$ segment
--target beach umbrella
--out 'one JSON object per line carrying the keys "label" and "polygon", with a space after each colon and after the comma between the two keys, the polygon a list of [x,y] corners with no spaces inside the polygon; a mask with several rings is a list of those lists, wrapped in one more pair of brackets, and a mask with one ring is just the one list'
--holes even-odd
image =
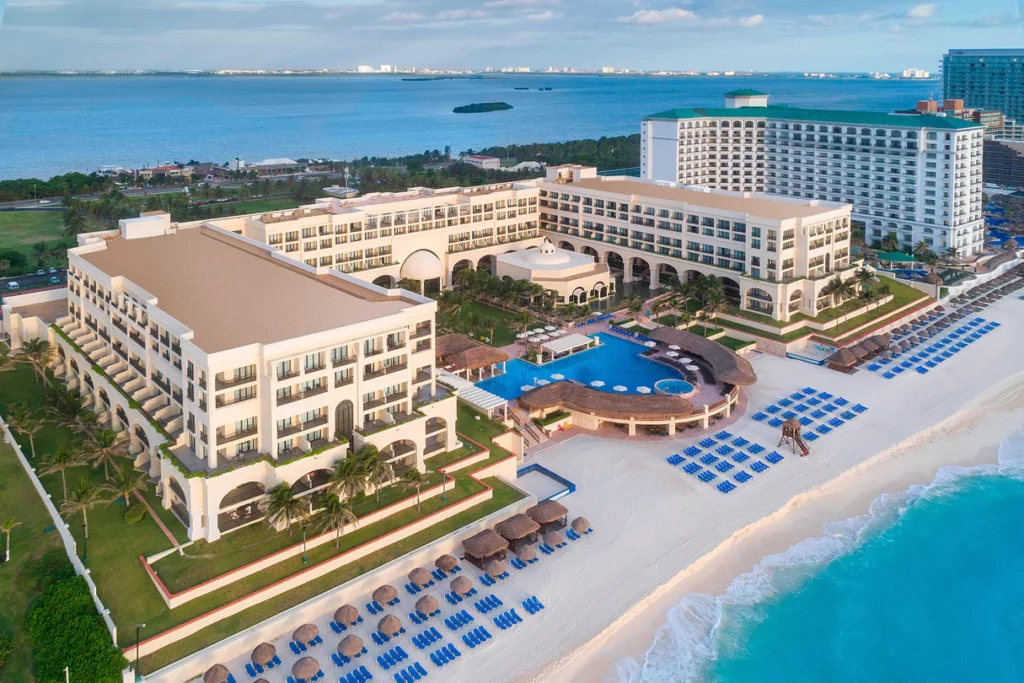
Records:
{"label": "beach umbrella", "polygon": [[519,548],[516,552],[516,556],[521,560],[527,562],[531,561],[536,558],[537,554],[533,546],[525,545]]}
{"label": "beach umbrella", "polygon": [[364,646],[362,639],[358,636],[353,634],[349,634],[344,638],[340,642],[337,649],[339,654],[345,657],[353,657],[362,653]]}
{"label": "beach umbrella", "polygon": [[272,660],[276,654],[276,648],[272,644],[264,642],[257,646],[252,652],[250,657],[252,662],[262,667]]}
{"label": "beach umbrella", "polygon": [[540,327],[534,329],[530,331],[535,334],[540,334],[544,332],[544,328]]}
{"label": "beach umbrella", "polygon": [[534,385],[523,385],[519,388],[524,392],[529,391],[536,387],[532,386]]}
{"label": "beach umbrella", "polygon": [[542,379],[537,381],[538,386],[544,386],[550,384],[549,380]]}
{"label": "beach umbrella", "polygon": [[422,615],[430,615],[439,610],[439,603],[435,598],[429,595],[425,595],[416,602],[416,608]]}
{"label": "beach umbrella", "polygon": [[292,636],[292,640],[299,643],[308,643],[316,638],[318,634],[318,628],[316,625],[307,623],[301,626],[294,631]]}
{"label": "beach umbrella", "polygon": [[430,574],[426,569],[419,567],[411,571],[408,576],[410,582],[419,587],[423,587],[431,583],[432,579]]}
{"label": "beach umbrella", "polygon": [[651,348],[657,346],[657,343],[653,341],[648,341],[644,343],[644,346]]}
{"label": "beach umbrella", "polygon": [[554,373],[556,374],[551,375],[552,379],[557,380],[563,380],[565,379],[564,375],[563,375],[559,373]]}
{"label": "beach umbrella", "polygon": [[637,388],[637,392],[641,394],[647,394],[651,393],[651,389],[645,386],[641,386]]}
{"label": "beach umbrella", "polygon": [[537,343],[540,341],[539,338],[534,336],[535,337],[530,337],[528,340],[528,342],[533,343]]}
{"label": "beach umbrella", "polygon": [[584,532],[590,529],[591,525],[587,519],[581,516],[574,519],[571,524],[571,528],[578,533],[582,534]]}
{"label": "beach umbrella", "polygon": [[456,559],[451,554],[446,554],[439,557],[435,562],[435,566],[443,571],[448,572],[455,568],[458,564]]}
{"label": "beach umbrella", "polygon": [[696,372],[700,370],[699,366],[693,365],[687,365],[685,369]]}
{"label": "beach umbrella", "polygon": [[351,605],[347,604],[339,608],[334,615],[334,621],[339,624],[347,625],[351,625],[357,622],[359,618],[359,614],[358,609]]}
{"label": "beach umbrella", "polygon": [[596,387],[603,387],[605,384],[605,382],[600,380],[596,380],[591,382],[591,386]]}
{"label": "beach umbrella", "polygon": [[557,329],[555,326],[554,326],[549,325],[544,328],[547,331],[553,331]]}
{"label": "beach umbrella", "polygon": [[223,664],[217,663],[207,670],[203,677],[204,683],[226,683],[230,674],[230,672]]}
{"label": "beach umbrella", "polygon": [[691,358],[683,358],[678,362],[683,363],[691,363],[693,362]]}
{"label": "beach umbrella", "polygon": [[492,577],[497,577],[505,573],[506,569],[504,563],[499,560],[493,559],[486,563],[484,568],[488,575]]}
{"label": "beach umbrella", "polygon": [[541,341],[545,341],[550,340],[550,336],[546,334],[541,334],[537,336],[537,339]]}
{"label": "beach umbrella", "polygon": [[378,631],[383,634],[390,637],[398,633],[401,629],[401,622],[397,617],[391,614],[387,614],[378,622]]}
{"label": "beach umbrella", "polygon": [[675,351],[669,351],[665,354],[669,357],[670,357],[674,358],[679,356],[679,353]]}
{"label": "beach umbrella", "polygon": [[464,595],[472,589],[472,582],[465,576],[458,576],[452,580],[450,586],[452,591],[460,595]]}
{"label": "beach umbrella", "polygon": [[398,596],[397,591],[395,588],[389,585],[385,584],[375,590],[372,595],[373,600],[381,604],[385,604],[394,600]]}
{"label": "beach umbrella", "polygon": [[524,333],[520,333],[516,334],[516,336],[517,339],[522,339],[527,337],[528,335]]}
{"label": "beach umbrella", "polygon": [[626,387],[622,385],[617,385],[613,387],[613,390],[619,392],[623,392],[627,391],[627,387]]}
{"label": "beach umbrella", "polygon": [[544,539],[545,543],[551,546],[556,546],[564,542],[565,540],[564,534],[560,531],[555,530],[545,534]]}
{"label": "beach umbrella", "polygon": [[320,666],[317,660],[312,657],[306,656],[295,662],[292,667],[292,674],[296,679],[310,680],[320,672]]}
{"label": "beach umbrella", "polygon": [[669,346],[670,349],[674,351],[678,351],[681,350],[681,347],[677,345],[673,344]]}

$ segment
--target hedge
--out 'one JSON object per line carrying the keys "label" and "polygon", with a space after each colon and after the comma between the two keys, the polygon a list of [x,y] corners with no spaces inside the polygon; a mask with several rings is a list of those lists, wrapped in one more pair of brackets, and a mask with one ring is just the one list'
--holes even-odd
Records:
{"label": "hedge", "polygon": [[147,509],[142,503],[137,503],[137,504],[127,509],[124,515],[124,519],[127,524],[135,524],[143,520],[147,513]]}
{"label": "hedge", "polygon": [[532,421],[541,426],[548,426],[566,418],[570,417],[570,413],[563,411],[557,411],[541,418],[536,418]]}
{"label": "hedge", "polygon": [[63,683],[65,679],[64,668],[69,667],[70,679],[95,683],[121,683],[121,672],[128,663],[114,644],[101,616],[97,612],[84,579],[78,576],[55,581],[37,597],[30,607],[28,617],[28,636],[32,646],[34,661],[34,672],[37,683]]}

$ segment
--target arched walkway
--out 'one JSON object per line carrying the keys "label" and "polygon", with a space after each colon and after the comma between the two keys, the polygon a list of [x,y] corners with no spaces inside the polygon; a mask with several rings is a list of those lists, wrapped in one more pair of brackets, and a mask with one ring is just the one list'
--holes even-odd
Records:
{"label": "arched walkway", "polygon": [[651,284],[651,266],[645,259],[638,257],[632,257],[631,262],[630,271],[634,282],[640,281]]}
{"label": "arched walkway", "polygon": [[133,434],[143,446],[147,450],[151,447],[147,436],[143,428],[139,425],[135,425],[133,429]]}
{"label": "arched walkway", "polygon": [[318,469],[301,476],[290,487],[291,491],[296,495],[304,495],[310,492],[325,488],[329,483],[332,471],[328,469]]}
{"label": "arched walkway", "polygon": [[394,288],[395,284],[395,281],[393,277],[389,275],[383,275],[378,277],[373,280],[373,284],[381,287],[389,289]]}
{"label": "arched walkway", "polygon": [[416,465],[416,447],[415,443],[409,440],[397,440],[382,448],[379,453],[381,460],[390,463],[395,472],[396,476],[408,469]]}
{"label": "arched walkway", "polygon": [[609,270],[613,273],[620,275],[624,273],[625,269],[625,263],[622,257],[618,253],[609,251],[605,257],[605,261],[609,267]]}
{"label": "arched walkway", "polygon": [[115,409],[115,413],[119,422],[120,422],[121,427],[127,429],[129,422],[125,412],[123,408],[119,404]]}
{"label": "arched walkway", "polygon": [[188,500],[183,489],[173,477],[168,479],[167,489],[170,500],[170,509],[187,528],[191,528],[191,516],[189,512]]}
{"label": "arched walkway", "polygon": [[571,294],[569,298],[570,301],[579,304],[586,303],[588,294],[582,287],[577,287]]}
{"label": "arched walkway", "polygon": [[442,452],[446,450],[447,429],[448,425],[446,420],[440,417],[435,417],[428,418],[425,429],[427,437],[424,452],[425,457]]}
{"label": "arched walkway", "polygon": [[597,251],[592,247],[588,246],[584,246],[580,249],[580,253],[588,255],[593,257],[596,263],[600,263],[600,257]]}
{"label": "arched walkway", "polygon": [[602,299],[607,297],[609,293],[609,290],[606,284],[600,282],[595,284],[590,293],[590,298],[595,299]]}
{"label": "arched walkway", "polygon": [[771,295],[767,292],[759,288],[754,287],[747,290],[745,297],[746,308],[750,310],[768,315],[772,315],[774,311],[774,304]]}
{"label": "arched walkway", "polygon": [[791,293],[789,297],[788,312],[791,313],[797,312],[799,310],[800,304],[802,297],[802,290],[798,289]]}
{"label": "arched walkway", "polygon": [[733,303],[738,305],[740,302],[740,284],[735,280],[728,277],[723,277],[720,279],[723,289],[723,293],[726,299]]}
{"label": "arched walkway", "polygon": [[335,430],[351,444],[353,441],[354,419],[354,406],[352,400],[344,400],[337,405],[335,411]]}
{"label": "arched walkway", "polygon": [[575,252],[576,250],[574,245],[566,241],[562,241],[557,245],[559,249],[562,249]]}
{"label": "arched walkway", "polygon": [[669,286],[675,283],[679,279],[679,274],[677,270],[674,266],[667,264],[661,264],[658,268],[658,281],[664,286]]}
{"label": "arched walkway", "polygon": [[496,274],[496,257],[492,255],[486,255],[479,260],[477,266],[478,269],[485,270],[493,275]]}
{"label": "arched walkway", "polygon": [[229,491],[221,500],[218,510],[218,528],[220,532],[224,533],[264,518],[264,513],[260,508],[259,502],[266,495],[266,486],[260,482],[246,482]]}

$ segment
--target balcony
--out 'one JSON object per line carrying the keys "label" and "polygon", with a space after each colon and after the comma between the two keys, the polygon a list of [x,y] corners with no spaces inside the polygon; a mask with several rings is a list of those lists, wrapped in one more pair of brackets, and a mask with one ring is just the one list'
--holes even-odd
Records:
{"label": "balcony", "polygon": [[335,388],[339,388],[353,384],[354,380],[354,375],[350,375],[341,379],[336,379],[334,384]]}
{"label": "balcony", "polygon": [[298,392],[283,396],[279,396],[275,405],[280,406],[325,393],[328,389],[326,383],[320,387],[302,392]]}
{"label": "balcony", "polygon": [[432,331],[432,327],[429,323],[425,325],[417,325],[414,332],[410,335],[410,339],[414,340],[422,338],[430,335]]}
{"label": "balcony", "polygon": [[415,348],[416,353],[432,349],[431,348],[431,339],[423,339],[425,340],[418,341]]}
{"label": "balcony", "polygon": [[217,441],[217,445],[222,445],[236,441],[257,434],[258,430],[257,426],[252,426],[252,427],[239,431],[234,432],[230,434],[226,434],[219,430],[216,432]]}
{"label": "balcony", "polygon": [[332,360],[332,366],[335,368],[343,367],[344,366],[353,364],[357,360],[355,356],[348,356]]}
{"label": "balcony", "polygon": [[405,400],[408,396],[408,391],[394,393],[369,401],[364,402],[363,406],[364,410],[367,410],[375,408],[400,400]]}
{"label": "balcony", "polygon": [[255,375],[250,375],[248,376],[243,376],[233,377],[230,379],[223,379],[219,376],[215,378],[215,389],[218,391],[232,388],[253,382],[257,379]]}
{"label": "balcony", "polygon": [[374,370],[368,370],[364,371],[364,381],[384,376],[386,373],[386,369],[382,367]]}
{"label": "balcony", "polygon": [[407,363],[400,363],[402,364],[386,366],[384,369],[386,374],[391,374],[405,370],[409,367]]}
{"label": "balcony", "polygon": [[281,438],[312,429],[321,426],[326,425],[328,421],[327,414],[303,423],[296,423],[287,427],[277,429],[277,438]]}
{"label": "balcony", "polygon": [[319,364],[305,367],[304,372],[307,374],[318,372],[326,369],[326,363],[321,363]]}
{"label": "balcony", "polygon": [[258,396],[255,391],[250,394],[246,394],[240,397],[222,395],[216,396],[215,404],[217,408],[221,408],[254,399]]}
{"label": "balcony", "polygon": [[387,345],[388,352],[399,350],[405,348],[407,344],[406,341],[403,340],[398,342],[393,343],[389,342]]}
{"label": "balcony", "polygon": [[357,427],[355,431],[365,437],[370,436],[391,427],[407,423],[422,418],[422,414],[414,412],[410,413],[401,412],[393,415],[393,422],[388,422],[381,420],[371,420],[365,421],[361,427]]}
{"label": "balcony", "polygon": [[414,380],[414,384],[420,384],[431,380],[433,374],[429,371],[424,372],[423,371],[416,373]]}
{"label": "balcony", "polygon": [[277,375],[277,380],[279,381],[291,379],[299,376],[300,373],[298,369],[294,369],[284,373],[280,372]]}

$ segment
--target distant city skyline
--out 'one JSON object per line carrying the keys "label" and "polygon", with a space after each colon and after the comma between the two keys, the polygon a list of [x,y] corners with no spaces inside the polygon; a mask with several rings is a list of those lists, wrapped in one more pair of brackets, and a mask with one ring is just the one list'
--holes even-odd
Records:
{"label": "distant city skyline", "polygon": [[251,69],[354,69],[359,65],[474,69],[526,66],[538,71],[550,66],[597,70],[604,66],[631,70],[893,72],[914,68],[937,73],[942,53],[951,48],[1015,46],[1022,43],[1021,9],[1013,0],[911,2],[895,4],[884,0],[863,0],[836,8],[808,0],[505,0],[95,0],[6,0],[0,0],[0,70]]}

